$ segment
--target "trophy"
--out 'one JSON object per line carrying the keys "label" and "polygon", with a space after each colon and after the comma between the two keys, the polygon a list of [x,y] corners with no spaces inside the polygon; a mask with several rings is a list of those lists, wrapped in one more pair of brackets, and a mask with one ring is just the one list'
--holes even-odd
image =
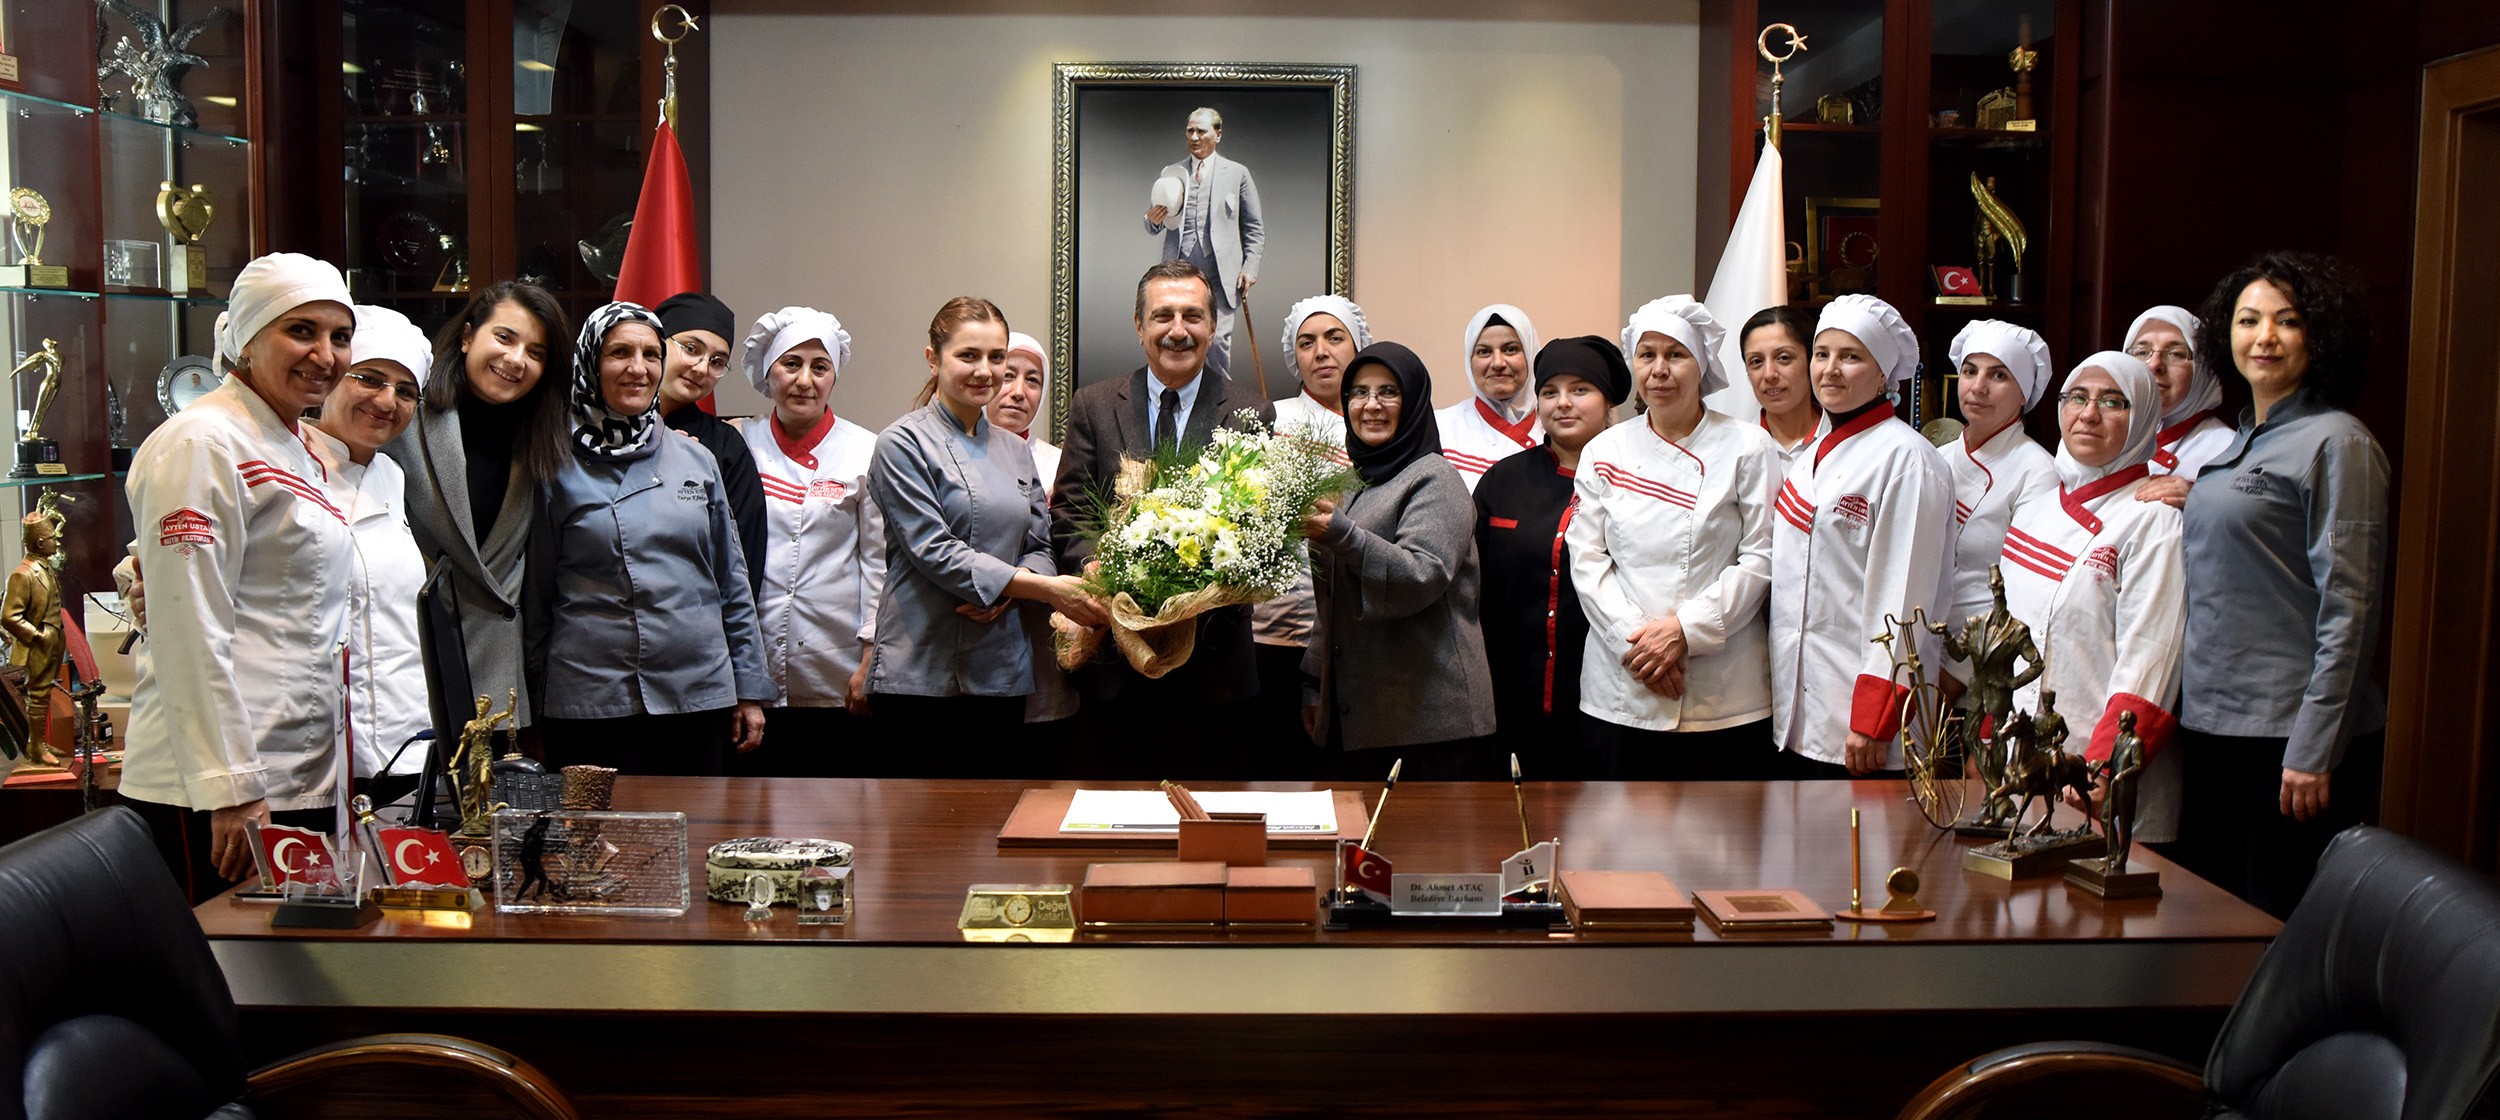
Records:
{"label": "trophy", "polygon": [[185,190],[171,181],[162,181],[156,203],[157,220],[175,240],[169,256],[165,279],[167,292],[177,295],[206,288],[206,256],[198,245],[214,218],[214,200],[205,185],[195,184]]}
{"label": "trophy", "polygon": [[[1995,730],[1988,749],[2006,751],[2005,779],[1988,790],[1989,799],[2015,798],[2003,840],[1964,852],[1964,868],[2008,881],[2063,872],[2073,860],[2102,856],[2107,843],[2087,822],[2067,831],[2052,827],[2059,794],[2070,789],[2088,801],[2091,791],[2090,765],[2063,749],[2068,733],[2064,719],[2055,709],[2055,692],[2043,688],[2036,713],[2016,712]],[[2044,803],[2040,819],[2027,825],[2023,822],[2035,803]]]}
{"label": "trophy", "polygon": [[2027,46],[2017,46],[2008,56],[2009,67],[2016,75],[2014,115],[2006,124],[2007,129],[2018,131],[2035,131],[2037,126],[2033,108],[2032,77],[2040,52]]}
{"label": "trophy", "polygon": [[39,767],[67,760],[48,760],[51,701],[68,644],[61,623],[61,583],[57,568],[65,517],[59,509],[59,496],[47,490],[21,522],[23,560],[6,578],[5,605],[0,605],[0,628],[9,640],[8,665],[25,673],[24,711],[29,734],[25,736],[27,761]]}
{"label": "trophy", "polygon": [[65,289],[69,287],[68,269],[63,265],[46,265],[41,258],[45,226],[51,218],[49,202],[42,194],[30,188],[18,187],[9,191],[9,215],[12,225],[12,237],[20,259],[20,263],[0,267],[0,286],[27,288]]}
{"label": "trophy", "polygon": [[517,702],[517,690],[513,690],[503,711],[491,712],[491,697],[484,695],[477,697],[476,718],[465,724],[448,768],[460,777],[460,827],[453,841],[462,866],[473,885],[488,883],[494,873],[492,831],[494,808],[491,798],[494,736],[497,727],[511,721]]}
{"label": "trophy", "polygon": [[2109,849],[2098,859],[2076,859],[2067,866],[2066,879],[2069,884],[2106,899],[2160,896],[2159,872],[2148,870],[2129,872],[2127,866],[2138,799],[2138,788],[2145,762],[2145,747],[2137,732],[2137,714],[2132,711],[2122,711],[2118,718],[2118,727],[2110,757],[2095,770],[2104,788],[2099,824]]}
{"label": "trophy", "polygon": [[[109,10],[125,18],[138,34],[136,44],[129,35],[121,37],[111,51],[104,54],[98,72],[99,82],[116,73],[130,78],[130,92],[138,115],[152,122],[186,128],[198,127],[197,111],[177,88],[182,73],[192,67],[209,65],[205,59],[187,49],[201,33],[230,14],[224,7],[211,8],[202,18],[172,31],[153,12],[122,0],[104,0],[97,14],[100,32],[104,10]],[[109,112],[113,95],[106,93],[104,106]]]}
{"label": "trophy", "polygon": [[2028,301],[2021,260],[2028,247],[2027,230],[1995,192],[1996,178],[1983,179],[1974,171],[1970,178],[1970,189],[1976,205],[1973,236],[1977,257],[1976,269],[1983,295],[1993,299],[1996,293],[1994,282],[1996,248],[1999,238],[2003,240],[2012,258],[2013,273],[2007,297],[2008,301],[2019,304]]}
{"label": "trophy", "polygon": [[[1929,629],[1942,639],[1943,650],[1951,659],[1969,662],[1968,700],[1961,724],[1962,757],[1972,762],[1989,796],[1975,816],[1955,823],[1956,832],[1967,837],[2004,833],[2014,804],[1994,792],[2005,783],[2006,758],[1991,740],[1990,732],[2005,726],[2013,715],[2015,692],[2039,678],[2045,665],[2027,624],[2011,614],[2006,603],[2001,567],[1992,565],[1990,579],[1993,602],[1990,612],[1968,618],[1961,634],[1952,633],[1944,623],[1930,623]],[[2015,667],[2018,660],[2025,665],[2018,673]]]}
{"label": "trophy", "polygon": [[31,409],[28,423],[19,441],[17,463],[9,477],[20,478],[68,474],[68,470],[62,462],[59,441],[42,435],[43,422],[58,393],[63,367],[57,340],[46,338],[36,350],[4,376],[13,382],[21,374],[41,370],[42,377],[35,405]]}

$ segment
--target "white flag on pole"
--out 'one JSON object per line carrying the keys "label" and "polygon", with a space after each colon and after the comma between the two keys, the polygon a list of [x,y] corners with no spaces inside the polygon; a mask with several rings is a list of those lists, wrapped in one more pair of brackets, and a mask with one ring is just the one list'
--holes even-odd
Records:
{"label": "white flag on pole", "polygon": [[1787,302],[1786,255],[1782,163],[1778,148],[1765,144],[1704,301],[1711,315],[1728,329],[1721,356],[1729,377],[1729,386],[1707,397],[1706,405],[1749,425],[1759,421],[1760,408],[1745,374],[1742,353],[1742,324],[1761,309]]}
{"label": "white flag on pole", "polygon": [[1502,893],[1506,896],[1517,893],[1530,886],[1551,881],[1554,847],[1552,841],[1540,842],[1509,857],[1502,864]]}

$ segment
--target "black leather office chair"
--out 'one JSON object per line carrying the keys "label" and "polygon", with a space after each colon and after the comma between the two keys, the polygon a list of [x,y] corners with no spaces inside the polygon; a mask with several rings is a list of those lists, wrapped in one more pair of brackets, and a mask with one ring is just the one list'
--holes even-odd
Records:
{"label": "black leather office chair", "polygon": [[2345,831],[2330,844],[2308,892],[2264,957],[2224,1024],[2203,1070],[2134,1048],[2096,1043],[2043,1043],[2001,1050],[1971,1061],[1934,1082],[1899,1113],[1902,1120],[1939,1120],[1972,1115],[1994,1095],[2016,1086],[2067,1075],[2132,1077],[2176,1092],[2190,1115],[2257,1120],[2460,1120],[2493,1115],[2495,1072],[2500,1072],[2500,886],[2396,833],[2363,826]]}
{"label": "black leather office chair", "polygon": [[317,1079],[392,1065],[434,1070],[480,1083],[518,1115],[549,1120],[579,1120],[570,1103],[539,1071],[509,1054],[466,1040],[421,1035],[376,1036],[322,1047],[246,1075],[238,1015],[221,969],[141,819],[125,807],[103,809],[0,849],[0,1037],[0,1118],[39,1120],[130,1120],[134,1118],[249,1120],[253,1095],[294,1089]]}

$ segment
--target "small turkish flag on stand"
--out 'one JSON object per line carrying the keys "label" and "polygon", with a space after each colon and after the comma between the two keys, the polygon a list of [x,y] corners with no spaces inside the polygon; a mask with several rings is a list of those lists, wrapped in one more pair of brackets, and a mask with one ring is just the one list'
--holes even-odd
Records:
{"label": "small turkish flag on stand", "polygon": [[276,891],[292,885],[338,889],[337,851],[333,838],[318,831],[264,823],[253,830],[262,879],[268,890]]}
{"label": "small turkish flag on stand", "polygon": [[449,888],[465,888],[471,885],[448,835],[439,830],[411,827],[382,827],[377,830],[378,856],[391,886],[425,886]]}
{"label": "small turkish flag on stand", "polygon": [[1345,880],[1379,901],[1387,902],[1391,889],[1392,864],[1388,859],[1368,851],[1355,841],[1342,841]]}

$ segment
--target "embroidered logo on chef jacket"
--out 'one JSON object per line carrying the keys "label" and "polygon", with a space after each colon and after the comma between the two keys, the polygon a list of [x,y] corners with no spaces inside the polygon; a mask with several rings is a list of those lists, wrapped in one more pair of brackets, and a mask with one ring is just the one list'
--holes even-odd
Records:
{"label": "embroidered logo on chef jacket", "polygon": [[1848,494],[1834,501],[1831,506],[1833,514],[1857,527],[1863,528],[1870,524],[1872,515],[1871,504],[1864,495]]}
{"label": "embroidered logo on chef jacket", "polygon": [[2119,552],[2114,546],[2102,545],[2089,550],[2079,562],[2082,568],[2098,574],[2107,581],[2114,581],[2118,578]]}
{"label": "embroidered logo on chef jacket", "polygon": [[2277,489],[2276,485],[2262,468],[2253,468],[2233,478],[2231,484],[2234,489],[2242,493],[2258,496],[2269,496]]}
{"label": "embroidered logo on chef jacket", "polygon": [[694,479],[688,479],[683,481],[676,495],[680,501],[703,501],[707,499],[707,492],[700,480]]}
{"label": "embroidered logo on chef jacket", "polygon": [[817,479],[811,483],[808,492],[808,498],[839,502],[847,493],[849,488],[843,481],[835,479]]}
{"label": "embroidered logo on chef jacket", "polygon": [[159,522],[160,547],[169,547],[186,557],[194,554],[199,546],[215,544],[213,523],[207,515],[193,508],[184,507],[165,515]]}

